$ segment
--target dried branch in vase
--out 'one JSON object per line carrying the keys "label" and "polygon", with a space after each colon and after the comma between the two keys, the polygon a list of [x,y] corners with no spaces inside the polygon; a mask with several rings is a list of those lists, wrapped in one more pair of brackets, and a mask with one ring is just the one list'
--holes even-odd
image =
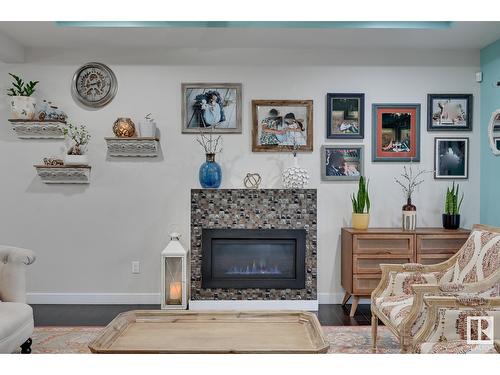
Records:
{"label": "dried branch in vase", "polygon": [[401,173],[401,179],[395,178],[395,182],[400,185],[407,199],[411,199],[413,193],[418,186],[424,182],[424,175],[433,171],[419,170],[415,173],[414,172],[411,163],[408,169],[405,165],[403,168],[403,173]]}
{"label": "dried branch in vase", "polygon": [[222,138],[220,134],[215,138],[213,132],[215,127],[213,125],[209,131],[205,131],[200,128],[200,136],[195,139],[203,148],[206,154],[214,154],[222,152]]}

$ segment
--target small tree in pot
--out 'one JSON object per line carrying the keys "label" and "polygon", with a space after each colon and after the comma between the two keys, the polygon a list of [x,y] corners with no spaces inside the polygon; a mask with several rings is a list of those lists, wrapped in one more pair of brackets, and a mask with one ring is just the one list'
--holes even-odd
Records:
{"label": "small tree in pot", "polygon": [[459,214],[462,202],[463,202],[464,195],[463,191],[460,200],[459,197],[459,186],[457,183],[456,188],[454,181],[451,190],[449,186],[447,189],[446,195],[444,212],[442,216],[443,226],[446,229],[458,229],[460,226],[460,214]]}
{"label": "small tree in pot", "polygon": [[12,87],[7,90],[7,94],[9,97],[9,101],[11,108],[12,117],[15,119],[31,120],[35,117],[36,99],[32,96],[35,91],[35,87],[40,81],[31,81],[27,83],[23,81],[23,79],[16,75],[9,73],[9,74],[14,80],[12,83]]}
{"label": "small tree in pot", "polygon": [[79,126],[68,123],[64,129],[64,133],[69,144],[67,152],[65,156],[65,164],[72,165],[88,165],[88,156],[86,153],[86,149],[91,137],[87,130],[85,125]]}
{"label": "small tree in pot", "polygon": [[359,229],[363,230],[368,228],[369,222],[369,213],[371,205],[369,197],[368,186],[368,181],[364,176],[360,176],[357,195],[353,193],[351,197],[352,206],[353,210],[352,217],[352,225],[354,229]]}

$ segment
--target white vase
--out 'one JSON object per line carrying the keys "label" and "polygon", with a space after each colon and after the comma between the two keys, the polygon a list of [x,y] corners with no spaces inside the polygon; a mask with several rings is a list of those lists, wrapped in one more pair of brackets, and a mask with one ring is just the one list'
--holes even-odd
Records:
{"label": "white vase", "polygon": [[32,97],[24,96],[9,96],[9,100],[11,111],[11,115],[13,119],[17,119],[30,120],[34,119],[36,112],[36,102],[37,104],[36,98]]}
{"label": "white vase", "polygon": [[89,163],[88,154],[83,154],[85,155],[65,155],[64,162],[65,165],[88,165]]}
{"label": "white vase", "polygon": [[143,122],[139,123],[140,135],[140,137],[151,137],[151,138],[156,136],[156,126],[155,122],[151,121],[145,121],[147,122]]}
{"label": "white vase", "polygon": [[306,169],[300,167],[298,161],[298,157],[294,154],[293,161],[293,167],[290,167],[284,170],[282,174],[282,179],[284,187],[288,189],[300,189],[304,188],[308,185],[309,181],[309,175]]}

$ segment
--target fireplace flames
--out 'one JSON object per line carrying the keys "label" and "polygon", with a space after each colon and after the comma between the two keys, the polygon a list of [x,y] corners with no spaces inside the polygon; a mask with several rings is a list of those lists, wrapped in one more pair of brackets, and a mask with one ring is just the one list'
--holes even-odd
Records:
{"label": "fireplace flames", "polygon": [[277,265],[271,266],[267,266],[264,261],[259,262],[259,265],[256,264],[256,261],[253,261],[252,264],[248,264],[243,266],[238,266],[234,265],[230,267],[228,271],[225,272],[226,275],[278,275],[282,274]]}

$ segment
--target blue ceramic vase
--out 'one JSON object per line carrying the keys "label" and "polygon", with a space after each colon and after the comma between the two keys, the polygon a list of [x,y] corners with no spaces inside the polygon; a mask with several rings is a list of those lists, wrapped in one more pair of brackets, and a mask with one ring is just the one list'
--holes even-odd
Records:
{"label": "blue ceramic vase", "polygon": [[199,177],[200,185],[204,188],[219,188],[221,184],[222,177],[222,173],[221,168],[218,163],[215,162],[215,154],[206,154],[206,162],[201,165],[199,171]]}

